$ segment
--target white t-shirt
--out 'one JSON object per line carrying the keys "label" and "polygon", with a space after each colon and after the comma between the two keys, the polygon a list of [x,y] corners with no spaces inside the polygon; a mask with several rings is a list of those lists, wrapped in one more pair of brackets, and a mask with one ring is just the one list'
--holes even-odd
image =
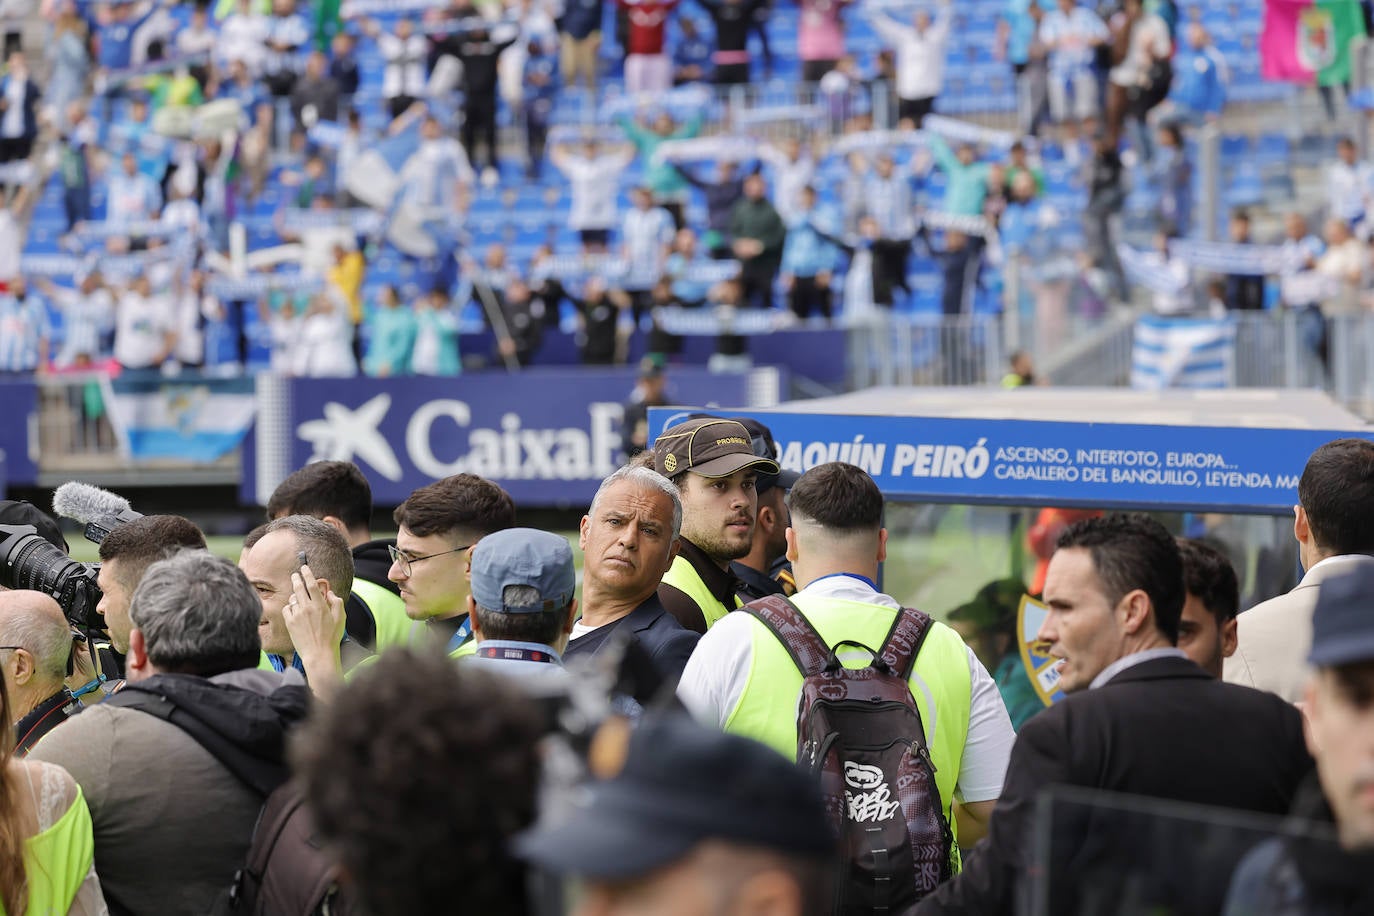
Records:
{"label": "white t-shirt", "polygon": [[303,319],[299,316],[286,317],[280,314],[274,314],[269,318],[268,327],[271,344],[270,369],[274,373],[284,375],[293,374],[296,368],[297,357],[296,352],[298,347]]}
{"label": "white t-shirt", "polygon": [[24,99],[26,94],[27,80],[10,78],[5,84],[5,95],[6,108],[3,115],[0,119],[0,136],[7,138],[17,138],[23,134],[24,126]]}
{"label": "white t-shirt", "polygon": [[[722,729],[740,702],[750,677],[755,621],[747,614],[728,614],[707,632],[690,658],[679,683],[678,696],[692,715],[704,723]],[[988,801],[1000,797],[1015,734],[996,684],[970,648],[967,652],[971,679],[971,703],[969,723],[955,791],[962,802]],[[868,584],[852,576],[830,576],[812,583],[798,595],[866,603],[897,609],[901,606],[896,600],[871,588]],[[940,724],[937,718],[926,724],[934,736]],[[919,671],[912,676],[919,683]]]}
{"label": "white t-shirt", "polygon": [[74,289],[57,288],[53,297],[54,303],[62,312],[65,331],[64,339],[55,361],[58,368],[66,368],[72,365],[78,356],[85,355],[96,360],[100,355],[100,337],[110,326],[114,310],[113,299],[107,290],[99,288],[88,295]]}
{"label": "white t-shirt", "polygon": [[265,53],[264,45],[269,31],[269,22],[261,15],[236,12],[223,20],[219,27],[216,51],[217,61],[224,65],[236,60],[242,60],[250,73],[256,74],[261,66]]}
{"label": "white t-shirt", "polygon": [[570,181],[570,210],[568,220],[568,227],[574,231],[611,229],[616,223],[618,215],[616,204],[619,173],[633,161],[633,153],[621,155],[600,156],[591,160],[579,156],[563,160],[558,166]]}
{"label": "white t-shirt", "polygon": [[133,291],[126,291],[119,298],[116,316],[116,327],[114,345],[114,356],[121,366],[133,369],[156,368],[165,352],[165,335],[175,329],[175,309],[168,297],[156,295],[145,297]]}
{"label": "white t-shirt", "polygon": [[357,365],[352,352],[352,331],[345,308],[337,305],[332,312],[314,314],[306,316],[300,325],[298,343],[294,354],[297,361],[295,375],[303,377],[351,377],[357,374]]}
{"label": "white t-shirt", "polygon": [[574,623],[570,636],[570,641],[575,640],[596,631],[599,627],[584,626],[580,620]]}
{"label": "white t-shirt", "polygon": [[1364,216],[1367,203],[1374,191],[1374,168],[1369,163],[1358,161],[1352,166],[1338,160],[1328,165],[1326,178],[1329,212],[1330,216],[1352,222]]}

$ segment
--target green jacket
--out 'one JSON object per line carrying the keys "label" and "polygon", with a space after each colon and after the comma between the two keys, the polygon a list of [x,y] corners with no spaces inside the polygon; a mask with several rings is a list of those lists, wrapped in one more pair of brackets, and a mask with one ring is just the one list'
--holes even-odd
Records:
{"label": "green jacket", "polygon": [[731,217],[730,234],[733,239],[747,238],[761,241],[765,248],[759,257],[744,261],[745,268],[756,271],[776,272],[780,266],[786,233],[785,227],[774,206],[765,199],[754,201],[744,197],[735,204]]}
{"label": "green jacket", "polygon": [[690,187],[679,171],[669,162],[653,163],[653,156],[662,143],[671,140],[689,139],[698,135],[702,125],[701,116],[695,116],[671,134],[663,136],[638,124],[627,115],[620,115],[616,121],[636,148],[644,164],[643,183],[658,197],[684,194]]}

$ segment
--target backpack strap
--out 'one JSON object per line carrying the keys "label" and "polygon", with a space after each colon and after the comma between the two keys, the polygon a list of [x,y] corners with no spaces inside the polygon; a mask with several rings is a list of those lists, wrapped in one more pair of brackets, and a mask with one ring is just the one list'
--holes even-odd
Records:
{"label": "backpack strap", "polygon": [[744,605],[740,610],[746,611],[762,622],[785,648],[799,671],[805,678],[818,674],[825,670],[832,652],[830,648],[792,601],[781,595],[770,595]]}
{"label": "backpack strap", "polygon": [[910,678],[916,659],[933,624],[932,618],[921,611],[903,606],[899,611],[878,655],[891,672],[906,680]]}

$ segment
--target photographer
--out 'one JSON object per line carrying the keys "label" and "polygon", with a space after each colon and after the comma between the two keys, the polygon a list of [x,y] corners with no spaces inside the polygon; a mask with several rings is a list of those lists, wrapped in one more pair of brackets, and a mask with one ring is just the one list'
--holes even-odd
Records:
{"label": "photographer", "polygon": [[129,606],[127,687],[40,741],[31,757],[62,765],[78,782],[91,810],[97,868],[113,913],[204,916],[243,864],[265,795],[285,778],[284,748],[288,729],[304,717],[310,695],[299,673],[255,670],[260,654],[259,625],[263,607],[245,576],[233,564],[197,549],[148,565]]}
{"label": "photographer", "polygon": [[72,630],[55,599],[39,592],[18,590],[0,592],[0,665],[15,721],[15,755],[22,757],[45,735],[81,710],[81,706],[64,684],[72,649]]}
{"label": "photographer", "polygon": [[102,563],[97,582],[103,594],[96,611],[104,618],[113,648],[122,655],[129,653],[130,615],[130,600],[151,565],[183,549],[207,549],[206,541],[200,529],[184,517],[172,515],[151,515],[141,517],[114,528],[100,544],[98,555]]}

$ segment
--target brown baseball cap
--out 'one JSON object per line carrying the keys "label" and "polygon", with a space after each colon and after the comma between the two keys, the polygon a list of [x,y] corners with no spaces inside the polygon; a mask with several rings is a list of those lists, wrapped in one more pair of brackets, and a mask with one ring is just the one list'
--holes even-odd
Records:
{"label": "brown baseball cap", "polygon": [[655,441],[654,450],[655,469],[668,478],[687,471],[709,478],[727,477],[745,468],[754,468],[761,474],[777,475],[781,468],[775,460],[755,454],[750,433],[739,421],[709,417],[690,420],[665,430]]}

